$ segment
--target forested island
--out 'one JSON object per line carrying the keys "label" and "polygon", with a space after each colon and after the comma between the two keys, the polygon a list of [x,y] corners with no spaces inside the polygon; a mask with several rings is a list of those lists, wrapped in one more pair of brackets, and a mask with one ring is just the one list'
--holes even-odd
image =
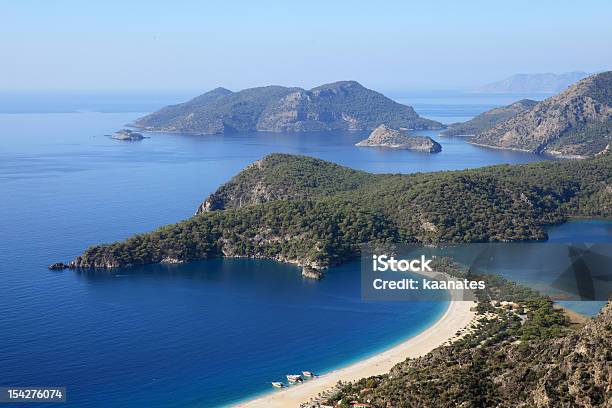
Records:
{"label": "forested island", "polygon": [[275,259],[320,269],[343,262],[357,255],[362,242],[405,242],[438,243],[530,240],[547,239],[542,226],[563,221],[572,216],[612,217],[612,157],[607,153],[591,159],[580,161],[550,161],[521,165],[502,165],[469,170],[415,174],[372,174],[355,170],[314,158],[282,154],[272,154],[252,164],[208,197],[200,206],[196,215],[190,219],[118,242],[90,247],[66,266],[75,268],[109,268],[163,262],[182,262],[219,257],[246,257]]}
{"label": "forested island", "polygon": [[440,129],[444,126],[438,122],[422,118],[416,113],[412,107],[400,104],[379,93],[364,87],[356,81],[342,81],[323,85],[309,90],[295,87],[269,86],[245,89],[236,93],[224,88],[218,88],[197,97],[185,103],[169,106],[135,121],[134,126],[143,130],[196,134],[221,134],[252,131],[297,132],[340,130],[371,130],[383,123],[395,128],[416,129]]}

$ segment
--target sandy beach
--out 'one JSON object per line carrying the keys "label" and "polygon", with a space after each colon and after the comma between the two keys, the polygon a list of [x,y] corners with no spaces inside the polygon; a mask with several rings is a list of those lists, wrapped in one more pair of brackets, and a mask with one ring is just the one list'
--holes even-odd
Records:
{"label": "sandy beach", "polygon": [[[235,405],[236,408],[283,408],[298,407],[300,403],[309,401],[320,393],[333,387],[339,381],[354,381],[366,377],[388,373],[392,367],[408,358],[415,358],[426,354],[455,336],[457,331],[469,325],[475,317],[476,313],[470,310],[476,302],[468,301],[452,300],[441,318],[434,324],[417,335],[394,347],[376,355],[340,369],[327,373],[300,385],[272,392],[263,396]],[[458,295],[451,292],[452,299],[456,299]]]}

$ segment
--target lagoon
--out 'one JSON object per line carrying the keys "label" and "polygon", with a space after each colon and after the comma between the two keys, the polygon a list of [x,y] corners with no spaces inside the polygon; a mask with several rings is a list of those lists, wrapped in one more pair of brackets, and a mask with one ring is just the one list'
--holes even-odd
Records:
{"label": "lagoon", "polygon": [[[447,301],[408,303],[365,302],[360,299],[358,265],[350,263],[331,270],[322,282],[303,281],[297,268],[269,261],[239,260],[212,260],[177,266],[153,266],[102,273],[49,272],[46,267],[51,261],[71,259],[90,244],[113,241],[191,216],[205,196],[251,162],[273,151],[311,155],[370,172],[405,172],[449,170],[503,163],[525,163],[543,159],[531,154],[484,149],[467,144],[462,138],[434,138],[443,145],[443,151],[435,156],[420,153],[356,148],[354,143],[364,138],[364,132],[315,133],[302,135],[262,133],[204,137],[156,134],[141,142],[123,142],[104,137],[143,113],[107,109],[103,112],[0,113],[0,185],[2,189],[0,243],[0,385],[51,385],[68,387],[68,407],[179,407],[220,406],[269,390],[269,381],[279,380],[287,373],[301,370],[326,371],[380,351],[426,328],[443,313]],[[559,231],[563,237],[586,239],[580,220]],[[605,221],[588,221],[590,230],[608,240],[609,228]],[[463,108],[473,115],[486,108],[480,106]]]}

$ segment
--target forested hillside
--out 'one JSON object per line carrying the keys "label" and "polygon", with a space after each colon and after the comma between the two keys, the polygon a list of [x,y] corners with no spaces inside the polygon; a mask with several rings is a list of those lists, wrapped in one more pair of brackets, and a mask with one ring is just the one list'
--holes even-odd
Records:
{"label": "forested hillside", "polygon": [[[463,337],[449,345],[442,346],[422,357],[408,360],[398,364],[387,374],[341,385],[329,398],[327,405],[350,408],[354,403],[362,403],[374,408],[400,407],[405,408],[438,407],[442,408],[469,407],[538,407],[542,408],[571,407],[609,407],[612,399],[612,367],[609,362],[612,348],[612,304],[608,304],[598,316],[581,328],[572,327],[567,317],[547,298],[531,290],[498,277],[488,276],[473,276],[469,279],[485,279],[488,289],[476,292],[478,321]],[[502,302],[513,298],[513,302]]]}
{"label": "forested hillside", "polygon": [[375,175],[353,170],[317,159],[283,154],[272,154],[250,166],[213,194],[203,203],[197,215],[185,221],[163,227],[153,232],[137,235],[124,241],[91,247],[70,263],[70,267],[111,267],[162,262],[181,262],[223,256],[265,257],[321,268],[340,263],[358,254],[359,244],[369,242],[476,242],[545,239],[544,225],[562,221],[571,216],[612,216],[612,160],[609,154],[583,161],[552,161],[521,165],[503,165],[470,170],[432,173]]}
{"label": "forested hillside", "polygon": [[528,109],[477,133],[470,141],[480,145],[549,154],[564,157],[580,158],[591,157],[610,149],[612,138],[610,131],[612,120],[612,70],[593,75],[578,82],[559,94],[540,102]]}
{"label": "forested hillside", "polygon": [[415,129],[439,129],[443,127],[440,123],[420,117],[412,107],[395,102],[382,94],[366,88],[355,81],[342,81],[323,85],[309,90],[295,87],[269,86],[245,89],[236,93],[223,88],[218,88],[184,103],[167,107],[137,120],[133,125],[144,130],[201,134],[213,134],[254,131],[293,132],[340,130],[371,130],[383,123],[393,127]]}

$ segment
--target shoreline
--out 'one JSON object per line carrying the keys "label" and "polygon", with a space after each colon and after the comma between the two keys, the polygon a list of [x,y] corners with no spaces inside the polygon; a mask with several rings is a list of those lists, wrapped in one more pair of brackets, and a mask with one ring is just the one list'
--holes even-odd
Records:
{"label": "shoreline", "polygon": [[589,156],[579,155],[564,154],[556,151],[552,151],[537,153],[531,150],[509,147],[505,147],[474,142],[466,139],[466,142],[475,146],[492,149],[500,150],[504,150],[518,152],[527,153],[537,155],[545,158],[548,157],[554,159],[579,160],[585,160]]}
{"label": "shoreline", "polygon": [[422,356],[445,343],[449,340],[458,337],[456,333],[470,325],[474,320],[477,313],[471,310],[477,303],[472,301],[457,300],[460,294],[449,290],[451,297],[448,306],[443,315],[430,326],[421,332],[409,338],[397,345],[380,353],[306,381],[302,384],[276,391],[272,390],[265,394],[230,406],[236,408],[275,408],[298,407],[301,403],[305,403],[332,388],[339,382],[357,381],[362,378],[389,373],[392,367],[408,358],[414,358]]}

